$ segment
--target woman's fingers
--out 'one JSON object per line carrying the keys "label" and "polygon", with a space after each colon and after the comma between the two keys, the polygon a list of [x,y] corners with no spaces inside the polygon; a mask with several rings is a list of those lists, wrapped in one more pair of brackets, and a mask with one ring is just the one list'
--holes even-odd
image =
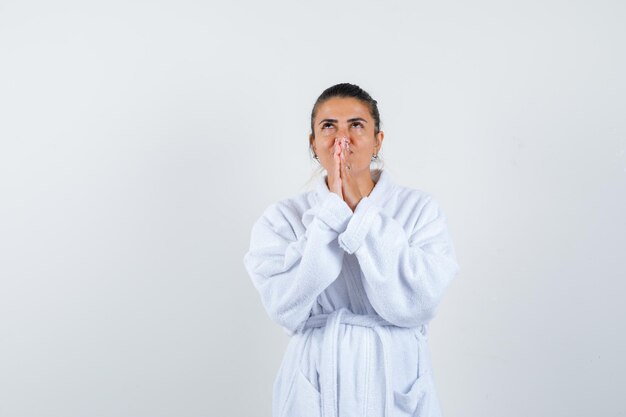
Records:
{"label": "woman's fingers", "polygon": [[345,160],[345,156],[343,156],[341,162],[340,167],[341,175],[342,179],[345,179],[346,175],[348,175],[350,172],[350,166],[346,159]]}
{"label": "woman's fingers", "polygon": [[333,152],[333,163],[330,169],[328,178],[329,180],[329,186],[331,191],[336,193],[343,199],[342,185],[341,178],[341,147],[339,142],[336,137]]}
{"label": "woman's fingers", "polygon": [[350,166],[346,159],[349,155],[349,145],[348,140],[344,138],[341,143],[341,147],[342,151],[341,156],[342,165],[341,166],[341,171],[347,174],[350,169]]}

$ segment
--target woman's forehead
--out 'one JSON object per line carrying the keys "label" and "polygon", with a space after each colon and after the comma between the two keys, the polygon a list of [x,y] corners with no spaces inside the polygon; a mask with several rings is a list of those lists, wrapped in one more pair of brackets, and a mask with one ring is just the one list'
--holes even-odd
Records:
{"label": "woman's forehead", "polygon": [[368,106],[358,99],[350,97],[333,97],[320,104],[317,110],[316,115],[317,120],[329,118],[340,120],[345,120],[356,117],[364,118],[369,120],[371,117]]}

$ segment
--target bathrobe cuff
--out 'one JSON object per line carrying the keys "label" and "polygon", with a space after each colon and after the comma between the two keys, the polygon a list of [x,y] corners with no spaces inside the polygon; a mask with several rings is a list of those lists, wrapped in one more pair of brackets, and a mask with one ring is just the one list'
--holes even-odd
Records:
{"label": "bathrobe cuff", "polygon": [[316,216],[320,220],[338,233],[342,232],[346,229],[348,222],[352,216],[353,212],[344,200],[337,194],[333,192],[329,192],[321,202],[318,210]]}
{"label": "bathrobe cuff", "polygon": [[375,217],[379,212],[379,207],[374,204],[371,198],[365,195],[359,202],[356,207],[354,212],[351,217],[345,230],[339,234],[338,239],[339,246],[345,250],[348,254],[352,254],[362,245]]}

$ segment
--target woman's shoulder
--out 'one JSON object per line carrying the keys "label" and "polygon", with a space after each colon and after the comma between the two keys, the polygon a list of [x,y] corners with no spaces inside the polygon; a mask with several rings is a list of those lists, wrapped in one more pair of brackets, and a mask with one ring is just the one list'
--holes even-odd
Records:
{"label": "woman's shoulder", "polygon": [[404,185],[396,183],[392,194],[388,206],[395,217],[406,220],[407,224],[417,224],[427,222],[437,218],[445,218],[445,215],[439,203],[435,192],[416,186]]}
{"label": "woman's shoulder", "polygon": [[416,199],[425,200],[432,198],[432,193],[424,189],[412,186],[397,184],[396,183],[395,188],[397,193],[403,197]]}
{"label": "woman's shoulder", "polygon": [[293,222],[300,221],[304,212],[311,208],[315,203],[315,197],[313,191],[309,190],[310,191],[303,191],[294,195],[282,198],[270,204],[263,210],[262,217],[270,221],[276,222],[281,221]]}
{"label": "woman's shoulder", "polygon": [[396,174],[391,172],[387,169],[382,170],[374,170],[372,173],[373,177],[377,184],[371,194],[377,202],[385,206],[389,206],[418,204],[428,200],[432,197],[430,193],[423,189],[418,187],[406,185],[402,179],[397,179]]}
{"label": "woman's shoulder", "polygon": [[404,185],[395,183],[392,195],[396,206],[409,207],[413,209],[425,206],[427,204],[433,200],[433,193],[424,189],[413,186]]}

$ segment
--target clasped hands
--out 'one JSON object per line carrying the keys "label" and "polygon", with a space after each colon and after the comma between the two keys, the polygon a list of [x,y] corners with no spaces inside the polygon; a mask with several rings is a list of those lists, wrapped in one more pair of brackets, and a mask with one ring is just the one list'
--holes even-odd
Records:
{"label": "clasped hands", "polygon": [[336,193],[346,202],[353,212],[359,202],[363,197],[357,183],[356,178],[352,176],[350,159],[351,151],[350,153],[348,138],[335,138],[333,158],[328,174],[328,183],[330,191]]}

